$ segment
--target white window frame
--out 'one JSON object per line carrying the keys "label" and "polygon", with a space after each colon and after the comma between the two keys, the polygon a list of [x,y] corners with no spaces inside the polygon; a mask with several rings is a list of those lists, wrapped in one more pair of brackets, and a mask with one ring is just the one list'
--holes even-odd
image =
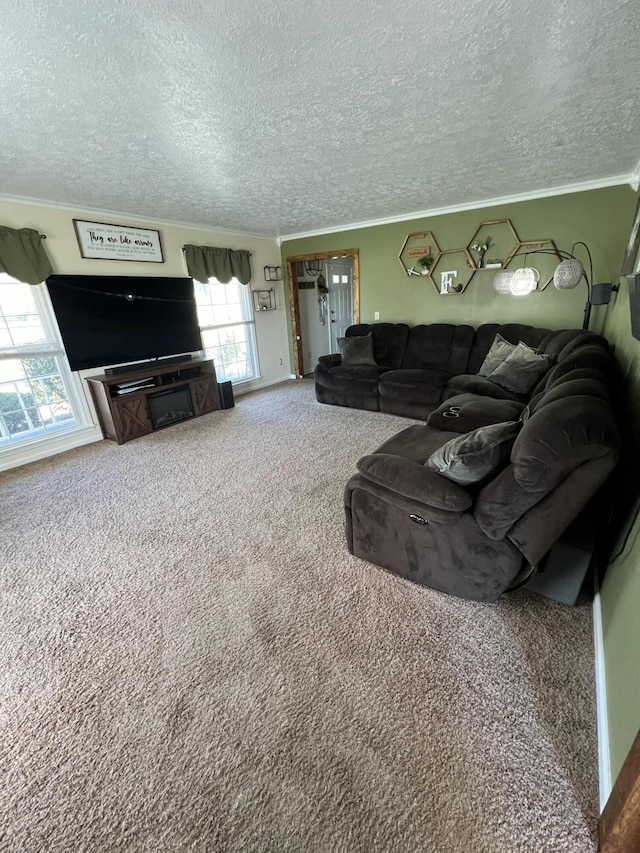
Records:
{"label": "white window frame", "polygon": [[[256,334],[250,286],[241,283],[235,277],[227,285],[233,284],[237,286],[240,297],[240,303],[244,319],[236,321],[222,323],[200,324],[200,331],[219,330],[241,326],[245,327],[250,360],[253,367],[253,375],[238,379],[230,379],[235,387],[243,385],[260,379],[260,369]],[[227,381],[223,373],[224,367],[216,357],[216,348],[205,348],[203,340],[203,352],[209,357],[213,358],[218,381]],[[207,284],[210,288],[218,286],[225,286],[215,278],[210,278]]]}
{"label": "white window frame", "polygon": [[71,372],[47,289],[45,284],[33,285],[24,284],[10,276],[0,272],[0,290],[8,282],[16,283],[30,289],[39,318],[46,333],[46,340],[29,344],[0,347],[0,360],[14,360],[49,357],[55,359],[73,415],[74,423],[68,427],[60,426],[53,430],[41,432],[33,436],[28,430],[24,437],[16,436],[0,447],[0,458],[10,456],[30,448],[59,444],[60,440],[73,434],[94,427],[90,412],[79,376]]}

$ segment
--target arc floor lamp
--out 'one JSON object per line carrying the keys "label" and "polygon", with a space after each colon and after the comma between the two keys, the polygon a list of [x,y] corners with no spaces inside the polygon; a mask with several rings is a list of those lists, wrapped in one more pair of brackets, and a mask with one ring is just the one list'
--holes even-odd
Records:
{"label": "arc floor lamp", "polygon": [[[557,290],[574,289],[584,280],[587,287],[587,298],[584,310],[583,329],[588,330],[592,306],[610,303],[612,291],[617,291],[618,287],[608,283],[593,284],[593,263],[589,247],[581,240],[573,244],[571,252],[558,249],[532,249],[514,254],[510,260],[516,257],[540,254],[553,255],[561,259],[553,274],[553,283]],[[534,292],[537,288],[540,277],[538,270],[531,265],[516,269],[503,269],[495,275],[493,286],[498,293],[522,296]],[[588,257],[588,273],[582,263],[574,254],[577,246],[583,247]]]}

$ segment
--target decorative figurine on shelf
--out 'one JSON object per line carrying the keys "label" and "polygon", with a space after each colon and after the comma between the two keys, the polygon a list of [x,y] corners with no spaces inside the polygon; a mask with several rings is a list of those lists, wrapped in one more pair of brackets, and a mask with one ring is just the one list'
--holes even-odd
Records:
{"label": "decorative figurine on shelf", "polygon": [[420,266],[422,275],[428,275],[430,269],[434,259],[430,253],[419,258],[417,262]]}
{"label": "decorative figurine on shelf", "polygon": [[488,249],[492,244],[492,239],[490,235],[486,235],[483,242],[478,242],[471,245],[470,249],[478,253],[478,258],[476,262],[478,269],[483,268],[485,255]]}
{"label": "decorative figurine on shelf", "polygon": [[453,282],[458,276],[458,270],[452,270],[450,271],[442,271],[440,274],[440,295],[445,295],[453,293],[461,293],[463,289],[462,283],[457,284]]}
{"label": "decorative figurine on shelf", "polygon": [[441,281],[440,288],[440,294],[445,295],[455,288],[454,281],[458,274],[457,270],[453,270],[451,271],[442,271],[440,274]]}

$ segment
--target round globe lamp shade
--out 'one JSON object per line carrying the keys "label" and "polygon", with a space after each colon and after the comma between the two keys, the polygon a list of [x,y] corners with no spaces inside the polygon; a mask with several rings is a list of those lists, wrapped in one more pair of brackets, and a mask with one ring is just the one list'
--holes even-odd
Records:
{"label": "round globe lamp shade", "polygon": [[511,282],[514,274],[512,270],[502,270],[495,275],[493,282],[493,289],[499,294],[506,295],[511,293]]}
{"label": "round globe lamp shade", "polygon": [[536,290],[539,279],[539,273],[537,269],[530,267],[524,267],[513,272],[513,276],[510,285],[510,291],[513,295],[520,296],[527,295]]}
{"label": "round globe lamp shade", "polygon": [[577,286],[584,274],[584,270],[580,261],[574,258],[570,258],[562,261],[555,270],[553,279],[555,288],[559,290],[572,289]]}

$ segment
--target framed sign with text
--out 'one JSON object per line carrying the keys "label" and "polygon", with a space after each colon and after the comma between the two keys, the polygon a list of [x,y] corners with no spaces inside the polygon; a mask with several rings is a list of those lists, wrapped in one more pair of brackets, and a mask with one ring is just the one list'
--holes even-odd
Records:
{"label": "framed sign with text", "polygon": [[159,231],[135,227],[73,219],[81,258],[163,263],[162,248]]}

